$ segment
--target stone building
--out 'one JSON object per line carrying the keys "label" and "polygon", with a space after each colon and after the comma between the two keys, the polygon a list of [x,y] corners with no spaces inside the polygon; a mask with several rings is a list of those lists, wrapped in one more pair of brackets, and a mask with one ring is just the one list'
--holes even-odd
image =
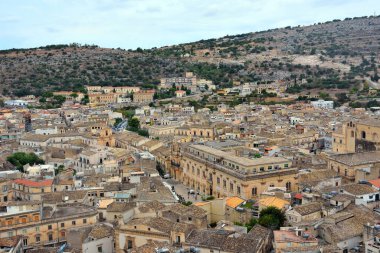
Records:
{"label": "stone building", "polygon": [[328,168],[334,171],[339,175],[351,181],[359,182],[361,180],[369,180],[378,178],[380,174],[380,154],[379,150],[374,152],[364,152],[356,153],[338,154],[329,156],[327,160],[328,162]]}
{"label": "stone building", "polygon": [[133,94],[133,102],[138,103],[148,103],[153,102],[153,98],[155,93],[155,90],[142,90]]}
{"label": "stone building", "polygon": [[97,220],[97,212],[95,208],[86,205],[75,203],[77,204],[62,204],[54,206],[37,206],[33,208],[26,207],[27,203],[23,206],[18,205],[17,208],[8,206],[4,213],[0,217],[0,238],[6,238],[18,235],[23,235],[23,240],[24,248],[30,248],[36,245],[51,246],[59,245],[66,242],[66,230],[70,228],[83,226],[84,225],[95,224]]}
{"label": "stone building", "polygon": [[380,146],[380,120],[365,120],[358,122],[352,122],[354,121],[344,123],[339,131],[337,131],[332,134],[333,141],[332,148],[333,152],[340,153],[351,153],[365,151],[372,151],[379,150]]}
{"label": "stone building", "polygon": [[187,186],[202,194],[212,195],[217,197],[236,196],[243,198],[243,199],[256,198],[269,187],[285,187],[288,191],[292,191],[296,189],[297,175],[297,169],[291,167],[291,161],[281,157],[265,157],[253,159],[243,157],[239,157],[230,153],[226,152],[202,145],[188,145],[181,149],[182,158],[180,163],[181,175],[177,178]]}

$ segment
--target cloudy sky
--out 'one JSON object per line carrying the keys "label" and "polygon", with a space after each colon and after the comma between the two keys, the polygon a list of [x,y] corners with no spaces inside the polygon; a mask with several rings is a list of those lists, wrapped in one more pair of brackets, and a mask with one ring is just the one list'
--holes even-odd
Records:
{"label": "cloudy sky", "polygon": [[83,44],[95,44],[103,47],[133,49],[139,47],[148,48],[194,41],[202,39],[219,37],[230,34],[237,34],[292,25],[306,25],[329,20],[350,17],[380,14],[380,0],[374,0],[0,0],[0,7],[1,12],[0,21],[0,49],[37,47],[45,45],[77,42]]}

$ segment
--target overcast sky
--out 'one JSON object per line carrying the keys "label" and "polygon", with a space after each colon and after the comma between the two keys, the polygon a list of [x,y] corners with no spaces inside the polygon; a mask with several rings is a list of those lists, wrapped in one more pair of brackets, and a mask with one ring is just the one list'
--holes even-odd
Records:
{"label": "overcast sky", "polygon": [[132,49],[139,47],[146,48],[156,47],[219,37],[227,35],[251,32],[286,26],[305,25],[336,19],[342,19],[346,17],[367,16],[380,13],[380,0],[374,0],[0,0],[0,7],[1,12],[0,21],[0,49],[37,47],[52,44],[63,44],[75,42],[83,44],[95,44],[102,47]]}

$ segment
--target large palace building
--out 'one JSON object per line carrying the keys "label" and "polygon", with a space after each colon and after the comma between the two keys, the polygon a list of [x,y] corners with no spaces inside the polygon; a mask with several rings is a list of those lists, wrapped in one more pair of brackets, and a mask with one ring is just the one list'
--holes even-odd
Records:
{"label": "large palace building", "polygon": [[251,198],[255,198],[270,187],[283,187],[290,191],[296,189],[297,169],[291,167],[291,161],[281,157],[264,157],[251,159],[249,158],[236,156],[230,153],[226,152],[203,145],[186,145],[181,150],[181,161],[179,166],[182,173],[179,179],[187,186],[202,194],[212,195],[216,197],[237,196],[247,199]]}

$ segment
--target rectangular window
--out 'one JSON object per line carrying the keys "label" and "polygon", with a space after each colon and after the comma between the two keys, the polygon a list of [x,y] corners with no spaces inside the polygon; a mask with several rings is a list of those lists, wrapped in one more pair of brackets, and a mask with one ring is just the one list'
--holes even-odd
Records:
{"label": "rectangular window", "polygon": [[83,224],[86,224],[87,222],[87,220],[85,219],[83,219]]}
{"label": "rectangular window", "polygon": [[237,194],[240,194],[241,192],[240,186],[238,186],[237,189]]}
{"label": "rectangular window", "polygon": [[220,185],[220,179],[221,178],[217,177],[217,184]]}
{"label": "rectangular window", "polygon": [[40,231],[40,227],[38,226],[35,227],[36,232],[39,232]]}
{"label": "rectangular window", "polygon": [[48,225],[48,230],[52,230],[52,225]]}
{"label": "rectangular window", "polygon": [[74,221],[76,220],[72,221],[72,225],[76,225],[76,221]]}
{"label": "rectangular window", "polygon": [[39,243],[40,241],[40,236],[38,234],[36,237],[36,242]]}
{"label": "rectangular window", "polygon": [[48,239],[49,241],[53,241],[53,234],[48,234]]}
{"label": "rectangular window", "polygon": [[128,244],[127,248],[130,249],[132,249],[132,241],[130,240],[128,240]]}
{"label": "rectangular window", "polygon": [[230,183],[230,191],[233,192],[233,187],[234,189],[233,183]]}
{"label": "rectangular window", "polygon": [[290,166],[288,164],[284,164],[284,167],[287,168]]}
{"label": "rectangular window", "polygon": [[65,224],[63,223],[61,223],[61,228],[65,227]]}

